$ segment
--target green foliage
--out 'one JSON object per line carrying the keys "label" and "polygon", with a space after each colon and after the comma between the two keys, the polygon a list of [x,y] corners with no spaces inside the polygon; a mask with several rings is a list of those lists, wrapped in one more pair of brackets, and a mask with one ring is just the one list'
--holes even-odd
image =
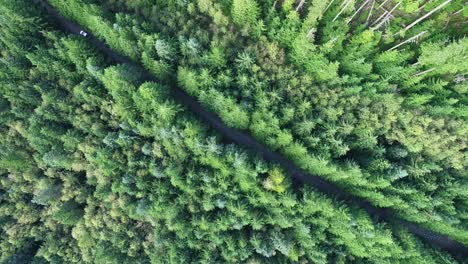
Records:
{"label": "green foliage", "polygon": [[284,174],[281,170],[280,168],[274,168],[268,172],[268,178],[267,178],[263,181],[263,185],[265,189],[270,190],[272,190],[279,193],[283,193],[286,189],[285,182],[284,184],[285,179],[285,175]]}
{"label": "green foliage", "polygon": [[464,38],[446,45],[446,43],[424,43],[421,47],[421,54],[418,59],[422,67],[431,68],[436,67],[435,72],[431,72],[430,76],[434,74],[441,75],[446,78],[454,78],[457,73],[464,73],[463,71],[468,68],[468,52],[465,50],[468,46],[468,38]]}
{"label": "green foliage", "polygon": [[[361,3],[352,1],[339,15],[343,2],[307,1],[298,9],[299,1],[270,1],[168,1],[80,0],[50,1],[62,13],[83,25],[114,49],[142,64],[158,78],[157,82],[143,82],[143,75],[137,68],[126,65],[111,65],[81,37],[65,36],[40,18],[38,8],[23,1],[4,0],[0,5],[0,153],[0,262],[43,263],[365,263],[457,263],[443,251],[428,247],[399,226],[377,224],[361,209],[344,205],[309,188],[292,188],[288,171],[267,162],[237,146],[224,144],[215,132],[196,120],[193,115],[171,98],[169,90],[176,83],[223,119],[229,126],[247,131],[274,150],[280,152],[307,172],[329,179],[378,206],[391,207],[405,218],[462,241],[467,241],[466,149],[466,84],[464,77],[466,42],[457,31],[456,13],[444,32],[448,13],[461,6],[459,2],[410,30],[406,34],[430,30],[431,36],[425,44],[390,50],[399,40],[398,25],[408,24],[421,14],[415,1],[404,1],[393,19],[379,30],[364,29],[368,8],[349,20]],[[382,9],[375,9],[370,23],[383,13]],[[417,73],[437,66],[426,75]],[[452,42],[443,44],[449,35]]]}
{"label": "green foliage", "polygon": [[231,16],[233,20],[233,22],[237,24],[242,26],[247,25],[253,25],[257,23],[257,19],[259,14],[259,10],[258,5],[255,0],[233,0],[232,3],[231,12]]}
{"label": "green foliage", "polygon": [[53,215],[53,219],[64,225],[73,225],[77,224],[82,217],[83,215],[83,210],[79,204],[73,201],[66,201]]}
{"label": "green foliage", "polygon": [[[170,46],[176,49],[171,63],[177,68],[177,83],[210,110],[215,112],[231,127],[245,129],[270,148],[281,153],[308,172],[331,180],[356,195],[360,195],[376,205],[392,207],[405,217],[432,227],[436,226],[430,222],[437,221],[436,230],[451,228],[450,235],[465,241],[467,233],[462,221],[448,222],[441,219],[463,219],[464,206],[454,201],[467,198],[454,192],[450,184],[461,186],[465,177],[466,113],[464,61],[466,43],[462,31],[463,2],[455,1],[408,29],[402,29],[438,6],[440,2],[426,3],[415,1],[387,1],[381,8],[377,2],[333,1],[265,1],[199,1],[195,4],[163,4],[157,1],[158,13],[146,11],[154,7],[152,3],[138,3],[103,1],[104,23],[114,23],[124,16],[134,21],[118,24],[119,28],[135,32],[134,37],[144,40],[149,35],[166,40],[177,40],[178,44],[171,42]],[[450,210],[443,209],[426,199],[421,199],[421,195],[428,197],[443,197],[444,203],[454,205]],[[156,53],[155,58],[142,56],[146,67],[158,76],[158,71],[150,65],[161,63]],[[396,145],[408,153],[405,157],[392,157],[390,150]],[[135,30],[130,27],[140,20],[139,13],[145,17],[145,30]],[[142,55],[152,52],[148,47],[137,48]],[[160,81],[165,81],[168,86],[174,85],[173,80],[163,77]],[[93,5],[76,9],[75,14],[79,14]],[[394,9],[392,16],[385,16],[385,12]],[[108,39],[113,33],[102,37],[113,46]],[[438,215],[434,219],[422,215]],[[115,16],[109,9],[120,12]],[[412,191],[402,193],[402,189]]]}

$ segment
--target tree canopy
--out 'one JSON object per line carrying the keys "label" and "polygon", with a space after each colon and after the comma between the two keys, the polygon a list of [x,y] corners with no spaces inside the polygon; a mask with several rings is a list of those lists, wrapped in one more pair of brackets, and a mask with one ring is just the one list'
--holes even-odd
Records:
{"label": "tree canopy", "polygon": [[170,95],[172,87],[179,86],[196,98],[207,109],[215,113],[229,126],[249,133],[272,150],[279,152],[305,171],[329,180],[378,207],[394,209],[403,218],[468,244],[467,131],[466,69],[468,65],[464,1],[448,1],[314,1],[200,0],[196,1],[54,0],[48,1],[62,14],[86,27],[115,50],[142,65],[156,77],[158,81],[146,82],[142,71],[128,64],[115,65],[82,37],[66,35],[38,7],[18,0],[2,0],[0,7],[0,263],[388,263],[458,263],[449,254],[427,245],[400,227],[378,223],[360,208],[344,204],[309,187],[294,188],[287,170],[237,145],[229,144]]}

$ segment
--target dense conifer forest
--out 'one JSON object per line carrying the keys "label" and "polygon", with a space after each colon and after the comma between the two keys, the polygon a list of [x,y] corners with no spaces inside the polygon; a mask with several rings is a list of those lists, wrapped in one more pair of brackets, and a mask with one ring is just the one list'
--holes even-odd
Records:
{"label": "dense conifer forest", "polygon": [[[85,28],[81,35],[70,34],[34,0],[0,0],[0,263],[464,263],[463,252],[449,252],[423,240],[398,223],[379,220],[357,204],[349,203],[306,184],[297,184],[289,169],[260,155],[254,148],[226,141],[226,137],[173,96],[172,90],[180,87],[227,126],[249,135],[308,174],[317,176],[377,208],[388,209],[398,217],[468,247],[468,95],[468,47],[466,19],[468,13],[463,0],[73,0],[47,0],[59,14]],[[91,33],[115,52],[130,59],[131,63],[117,63],[88,40]]]}

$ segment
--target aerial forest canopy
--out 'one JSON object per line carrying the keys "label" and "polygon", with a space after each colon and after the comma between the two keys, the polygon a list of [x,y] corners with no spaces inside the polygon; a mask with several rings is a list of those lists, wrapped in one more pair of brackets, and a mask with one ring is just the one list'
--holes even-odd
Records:
{"label": "aerial forest canopy", "polygon": [[[398,217],[468,246],[468,84],[465,79],[468,71],[467,9],[463,0],[61,0],[48,1],[61,15],[85,28],[119,54],[130,59],[132,63],[116,63],[83,36],[68,34],[36,1],[0,0],[0,263],[460,263],[460,258],[421,240],[397,223],[379,221],[358,205],[346,203],[311,186],[295,184],[289,169],[265,158],[251,148],[225,141],[224,134],[208,125],[170,93],[176,87],[183,89],[207,110],[219,116],[226,126],[248,134],[310,175],[318,176],[377,208],[389,208]],[[147,71],[155,78],[148,81]]]}

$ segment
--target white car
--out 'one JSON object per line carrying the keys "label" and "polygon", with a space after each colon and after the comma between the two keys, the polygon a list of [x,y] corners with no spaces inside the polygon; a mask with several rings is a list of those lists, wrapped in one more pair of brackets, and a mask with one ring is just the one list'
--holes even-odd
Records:
{"label": "white car", "polygon": [[82,30],[78,33],[81,35],[85,37],[86,37],[88,33]]}

